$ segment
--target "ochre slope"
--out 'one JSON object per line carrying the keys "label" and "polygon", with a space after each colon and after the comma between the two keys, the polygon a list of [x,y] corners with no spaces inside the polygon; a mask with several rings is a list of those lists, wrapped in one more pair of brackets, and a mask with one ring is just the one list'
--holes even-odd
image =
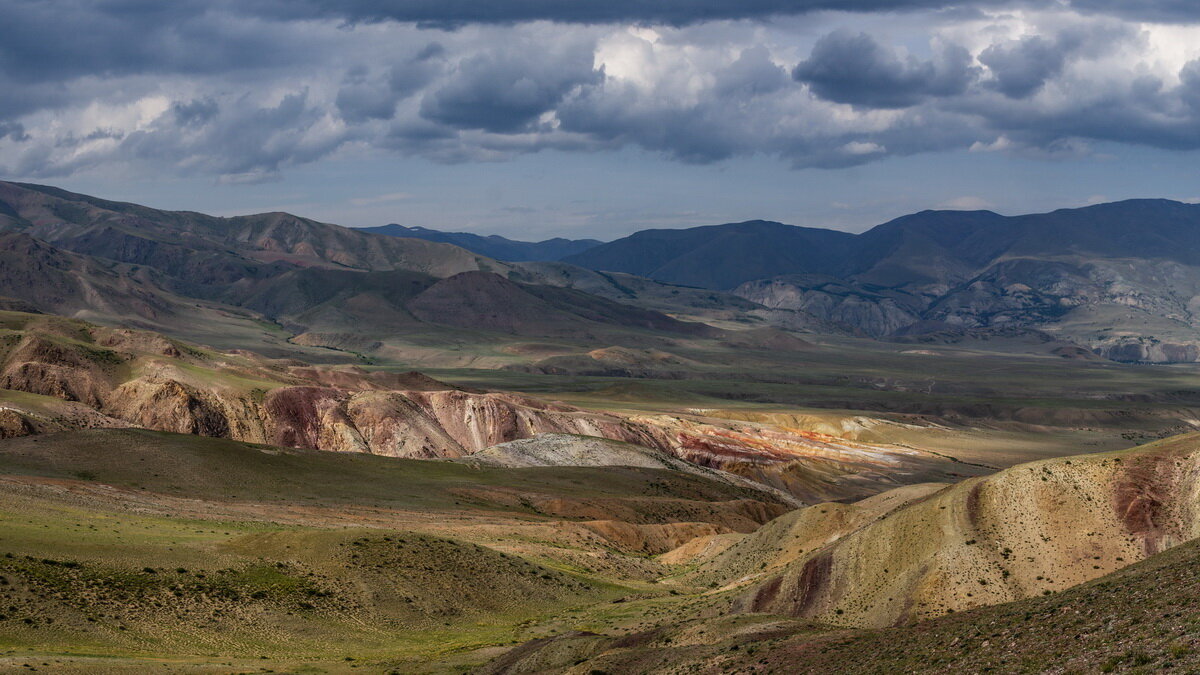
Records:
{"label": "ochre slope", "polygon": [[670,563],[697,565],[696,569],[685,577],[687,582],[704,586],[731,584],[778,571],[811,553],[875,521],[896,509],[901,508],[947,487],[944,483],[924,483],[897,488],[854,503],[829,502],[795,510],[768,523],[752,535],[747,535],[726,548],[719,546],[701,546],[699,542],[686,544],[666,558]]}
{"label": "ochre slope", "polygon": [[[1187,434],[1126,451],[1056,459],[1017,466],[991,476],[964,481],[887,515],[799,558],[781,570],[758,578],[734,603],[738,611],[778,613],[850,626],[885,626],[1058,591],[1111,572],[1200,535],[1200,434]],[[767,537],[776,529],[768,527],[758,536]]]}
{"label": "ochre slope", "polygon": [[1196,672],[1200,658],[1200,542],[1194,541],[1061,593],[962,612],[912,625],[873,630],[846,630],[766,614],[690,618],[616,637],[576,631],[528,642],[504,654],[477,672],[513,675],[528,673],[648,673],[756,673],[785,675],[843,673],[890,675],[897,673],[1103,673]]}

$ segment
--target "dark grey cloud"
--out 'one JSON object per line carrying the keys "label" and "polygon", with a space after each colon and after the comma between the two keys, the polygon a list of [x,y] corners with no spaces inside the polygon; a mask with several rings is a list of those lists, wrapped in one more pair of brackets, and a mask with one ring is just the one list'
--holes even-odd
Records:
{"label": "dark grey cloud", "polygon": [[75,78],[154,73],[225,73],[249,68],[292,65],[321,57],[318,45],[297,43],[286,39],[286,26],[250,16],[225,14],[200,0],[173,0],[167,3],[136,0],[109,0],[101,3],[84,0],[0,0],[0,71],[13,80],[34,83]]}
{"label": "dark grey cloud", "polygon": [[1069,6],[1079,11],[1103,14],[1143,21],[1174,22],[1190,23],[1200,20],[1200,4],[1190,0],[1069,0]]}
{"label": "dark grey cloud", "polygon": [[680,26],[715,20],[768,19],[772,17],[803,14],[821,11],[882,12],[948,8],[963,5],[987,5],[998,4],[989,0],[973,0],[966,2],[951,0],[653,0],[494,0],[252,0],[248,5],[258,12],[290,17],[324,17],[356,22],[396,21],[443,27],[452,27],[475,23],[508,24],[540,20],[580,24],[636,23]]}
{"label": "dark grey cloud", "polygon": [[[1065,0],[1010,0],[1003,7],[1056,7],[1054,12],[988,16],[979,9],[1000,3],[915,1],[886,2],[671,0],[656,3],[526,0],[508,2],[255,0],[0,0],[0,165],[28,176],[62,175],[115,163],[143,164],[167,171],[218,176],[229,183],[269,180],[286,168],[360,146],[447,162],[496,161],[548,149],[589,153],[631,146],[694,164],[766,154],[798,167],[840,168],[894,156],[968,148],[1061,155],[1101,140],[1177,149],[1200,148],[1200,65],[1190,64],[1176,75],[1162,67],[1179,56],[1141,42],[1142,26],[1098,14],[1122,11],[1103,0],[1075,0],[1074,6],[1096,14],[1072,14]],[[841,13],[820,16],[821,24],[855,26],[812,40],[801,22],[694,23],[715,19],[760,19],[833,8],[859,12],[928,11],[920,16],[865,17]],[[1132,1],[1126,11],[1150,11],[1150,4]],[[414,24],[457,27],[454,31],[425,30]],[[624,24],[670,24],[644,31]],[[886,28],[891,44],[876,37]]]}
{"label": "dark grey cloud", "polygon": [[203,125],[215,118],[219,112],[219,105],[215,99],[210,97],[184,102],[177,102],[172,105],[172,112],[177,123],[182,127],[195,127]]}
{"label": "dark grey cloud", "polygon": [[44,82],[30,83],[11,79],[0,69],[0,103],[0,120],[14,120],[19,117],[42,110],[59,107],[81,99],[89,94],[70,90],[60,83],[54,82]]}
{"label": "dark grey cloud", "polygon": [[1041,102],[1036,99],[1023,100],[976,97],[962,102],[960,109],[972,112],[988,128],[1023,147],[1048,154],[1076,154],[1092,142],[1103,141],[1181,151],[1200,149],[1200,61],[1192,61],[1179,72],[1180,85],[1168,88],[1158,77],[1144,75],[1102,83],[1062,83],[1068,87],[1066,99]]}
{"label": "dark grey cloud", "polygon": [[529,43],[508,46],[471,57],[462,62],[446,82],[424,96],[420,108],[421,116],[428,120],[463,129],[480,129],[497,133],[512,133],[526,130],[543,114],[557,107],[567,95],[581,87],[597,84],[603,80],[603,72],[594,68],[594,46],[587,43],[573,44],[560,48]]}
{"label": "dark grey cloud", "polygon": [[[954,12],[994,7],[1068,8],[1141,20],[1190,22],[1200,19],[1200,6],[1190,0],[656,0],[311,0],[106,0],[97,3],[86,0],[1,0],[0,12],[9,26],[0,25],[0,37],[14,45],[13,53],[40,54],[49,69],[65,66],[88,67],[81,54],[105,52],[108,56],[91,67],[119,69],[143,55],[171,51],[169,44],[155,37],[164,29],[179,29],[175,35],[181,42],[177,57],[197,66],[219,63],[230,50],[212,49],[192,55],[183,42],[202,37],[206,30],[217,26],[208,20],[230,15],[273,21],[282,20],[323,19],[353,23],[398,22],[440,27],[458,27],[470,24],[511,24],[534,21],[586,24],[636,23],[680,26],[719,20],[760,20],[822,12],[877,13],[943,10]],[[40,43],[33,37],[57,26],[60,35],[71,35],[70,43]],[[208,34],[243,56],[252,56],[250,43],[224,42],[229,36],[218,31]],[[142,40],[118,40],[116,35],[142,36]],[[273,56],[264,52],[256,60]]]}
{"label": "dark grey cloud", "polygon": [[675,159],[690,163],[709,163],[737,155],[755,144],[754,139],[738,124],[729,124],[738,113],[735,107],[708,104],[683,107],[665,106],[648,106],[638,100],[637,94],[624,88],[614,86],[603,92],[597,91],[557,111],[564,129],[596,140],[602,148],[632,145],[663,153]]}
{"label": "dark grey cloud", "polygon": [[764,46],[743,49],[731,63],[713,72],[710,87],[691,96],[651,93],[628,82],[608,80],[587,88],[555,111],[563,132],[580,135],[593,141],[597,149],[632,145],[659,152],[688,163],[709,163],[758,150],[763,138],[786,110],[780,110],[767,101],[786,87],[794,87],[785,70],[774,63]]}
{"label": "dark grey cloud", "polygon": [[223,182],[248,183],[274,179],[283,168],[317,160],[333,151],[352,138],[350,132],[328,125],[329,113],[311,104],[307,91],[297,91],[283,96],[276,104],[263,106],[242,96],[221,106],[208,98],[175,105],[144,128],[132,131],[101,128],[83,134],[67,133],[48,143],[35,144],[9,169],[18,175],[41,178],[63,176],[112,163],[144,163],[150,166],[172,166],[180,174],[215,175]]}
{"label": "dark grey cloud", "polygon": [[0,121],[0,139],[11,139],[19,142],[29,140],[29,137],[25,130],[24,125],[16,122],[4,122]]}
{"label": "dark grey cloud", "polygon": [[420,91],[444,71],[447,66],[445,58],[445,47],[433,41],[411,56],[400,59],[379,73],[373,73],[365,66],[356,67],[349,71],[336,97],[336,106],[342,118],[351,123],[359,123],[370,120],[384,120],[393,118],[398,103]]}
{"label": "dark grey cloud", "polygon": [[1069,60],[1080,57],[1097,58],[1140,38],[1140,32],[1136,27],[1110,21],[1084,27],[1071,27],[1049,36],[1033,35],[994,44],[984,49],[977,59],[990,70],[994,79],[990,85],[1010,98],[1025,98],[1039,92],[1046,83],[1060,74]]}
{"label": "dark grey cloud", "polygon": [[436,75],[444,70],[446,63],[446,48],[438,42],[431,42],[420,50],[415,56],[391,67],[388,76],[388,82],[390,87],[401,96],[408,96],[418,91],[430,82]]}
{"label": "dark grey cloud", "polygon": [[207,120],[191,133],[179,134],[170,117],[165,115],[149,128],[131,133],[123,141],[117,153],[135,160],[146,160],[187,158],[189,170],[200,170],[206,173],[236,176],[265,176],[278,172],[282,167],[309,162],[327,155],[348,139],[347,133],[336,129],[324,130],[329,113],[310,101],[308,92],[303,90],[284,95],[276,105],[262,106],[244,98],[233,102],[225,108],[210,112]]}
{"label": "dark grey cloud", "polygon": [[839,30],[818,39],[809,57],[797,65],[793,72],[793,78],[808,85],[815,94],[827,100],[869,108],[901,108],[911,106],[931,97],[946,97],[963,93],[979,74],[968,51],[957,45],[944,46],[930,61],[911,56],[903,57],[891,49],[882,45],[868,34]]}
{"label": "dark grey cloud", "polygon": [[1021,39],[991,46],[984,50],[979,57],[980,62],[987,66],[995,77],[995,87],[1007,96],[1014,98],[1025,98],[1035,93],[1043,87],[1046,81],[1060,72],[1065,62],[1067,54],[1056,42],[1039,36],[1028,36]]}
{"label": "dark grey cloud", "polygon": [[760,45],[743,51],[735,61],[727,67],[714,73],[715,83],[712,95],[723,100],[743,100],[747,98],[774,93],[788,85],[788,77],[786,71],[773,62],[767,49]]}
{"label": "dark grey cloud", "polygon": [[1200,60],[1193,60],[1185,65],[1180,71],[1181,87],[1183,92],[1182,97],[1185,104],[1194,112],[1200,113]]}
{"label": "dark grey cloud", "polygon": [[265,15],[295,18],[330,18],[352,22],[394,21],[441,27],[455,27],[470,24],[511,24],[539,20],[583,24],[632,23],[680,26],[719,20],[760,20],[822,12],[878,13],[941,10],[956,12],[999,7],[1070,8],[1083,12],[1113,15],[1138,20],[1189,22],[1200,19],[1200,6],[1191,0],[671,0],[341,0],[244,0],[243,9]]}

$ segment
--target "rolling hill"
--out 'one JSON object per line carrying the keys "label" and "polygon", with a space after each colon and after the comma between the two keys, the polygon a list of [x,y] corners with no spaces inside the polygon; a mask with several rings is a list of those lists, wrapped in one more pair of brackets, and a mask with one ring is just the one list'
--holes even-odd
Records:
{"label": "rolling hill", "polygon": [[5,523],[0,562],[0,644],[0,671],[29,666],[59,672],[225,671],[338,672],[362,665],[367,672],[424,672],[429,664],[468,656],[481,647],[507,643],[555,614],[632,595],[666,595],[649,580],[660,571],[641,548],[648,539],[670,546],[692,532],[747,531],[785,508],[763,493],[690,474],[633,467],[549,467],[507,469],[300,450],[141,430],[91,430],[11,439],[0,445],[0,522]]}
{"label": "rolling hill", "polygon": [[459,248],[413,239],[400,239],[371,234],[282,213],[272,213],[222,218],[191,212],[163,211],[133,204],[113,202],[46,186],[0,182],[0,202],[5,204],[0,229],[22,232],[62,249],[121,262],[155,267],[185,283],[215,285],[271,275],[277,268],[315,266],[362,270],[406,270],[441,276],[481,269],[504,270],[503,266]]}
{"label": "rolling hill", "polygon": [[854,235],[828,230],[797,227],[769,221],[749,221],[743,223],[682,229],[646,230],[562,259],[567,263],[598,270],[628,273],[668,283],[712,289],[732,289],[742,282],[806,270],[816,273],[837,274],[850,254]]}
{"label": "rolling hill", "polygon": [[770,674],[853,672],[880,675],[903,672],[950,674],[969,672],[1070,672],[1129,673],[1193,671],[1200,663],[1195,615],[1200,611],[1200,543],[1191,542],[1090,582],[1050,595],[962,612],[912,625],[876,630],[846,630],[770,615],[727,616],[674,622],[616,637],[581,630],[527,643],[480,669],[480,673],[514,675],[562,672],[640,672],[671,668],[690,673],[751,672]]}
{"label": "rolling hill", "polygon": [[1046,672],[1069,666],[1084,672],[1145,671],[1194,664],[1200,634],[1189,610],[1200,603],[1196,508],[1200,436],[1191,434],[1117,453],[1069,457],[1013,467],[1001,473],[952,485],[913,485],[851,504],[819,504],[785,514],[750,534],[730,533],[703,536],[660,558],[684,571],[672,580],[684,587],[705,589],[686,615],[645,608],[636,621],[613,622],[605,635],[582,629],[518,646],[483,669],[484,673],[589,672],[833,672]]}
{"label": "rolling hill", "polygon": [[[316,358],[319,348],[448,365],[479,362],[495,368],[521,361],[501,352],[517,337],[545,336],[568,342],[574,354],[616,345],[662,350],[681,334],[724,339],[699,323],[737,331],[764,327],[907,342],[982,345],[995,336],[1024,339],[1030,351],[1050,342],[1064,350],[1079,348],[1116,361],[1170,363],[1200,361],[1200,321],[1195,312],[1200,290],[1200,207],[1162,200],[1140,200],[1010,218],[987,212],[931,211],[905,216],[859,235],[759,221],[679,230],[649,230],[554,261],[506,263],[444,243],[362,232],[280,213],[225,218],[157,210],[28,184],[0,183],[0,227],[11,264],[0,284],[0,294],[48,311],[163,332],[225,348],[247,346],[270,353]],[[189,306],[205,316],[204,322],[188,320]],[[52,270],[41,283],[34,264]],[[40,241],[36,250],[20,237]]]}

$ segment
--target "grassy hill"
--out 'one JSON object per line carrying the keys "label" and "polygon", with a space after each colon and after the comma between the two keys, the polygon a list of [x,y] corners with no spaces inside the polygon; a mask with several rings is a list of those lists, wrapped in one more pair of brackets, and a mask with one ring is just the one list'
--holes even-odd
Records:
{"label": "grassy hill", "polygon": [[723,531],[751,528],[782,509],[761,493],[671,471],[630,468],[492,468],[283,449],[215,439],[131,430],[97,430],[14,439],[0,443],[0,646],[0,666],[58,658],[83,671],[103,667],[179,667],[201,663],[327,671],[367,662],[372,669],[410,671],[415,665],[519,638],[530,623],[567,610],[633,594],[668,595],[652,583],[660,568],[619,538],[606,540],[587,524],[596,517],[621,522],[633,530],[690,522]]}

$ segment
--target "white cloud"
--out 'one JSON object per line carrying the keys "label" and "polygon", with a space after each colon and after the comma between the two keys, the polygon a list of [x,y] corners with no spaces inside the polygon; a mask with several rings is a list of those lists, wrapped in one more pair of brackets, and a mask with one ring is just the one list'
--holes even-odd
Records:
{"label": "white cloud", "polygon": [[868,155],[885,152],[886,148],[879,144],[871,142],[854,141],[841,146],[849,155]]}

